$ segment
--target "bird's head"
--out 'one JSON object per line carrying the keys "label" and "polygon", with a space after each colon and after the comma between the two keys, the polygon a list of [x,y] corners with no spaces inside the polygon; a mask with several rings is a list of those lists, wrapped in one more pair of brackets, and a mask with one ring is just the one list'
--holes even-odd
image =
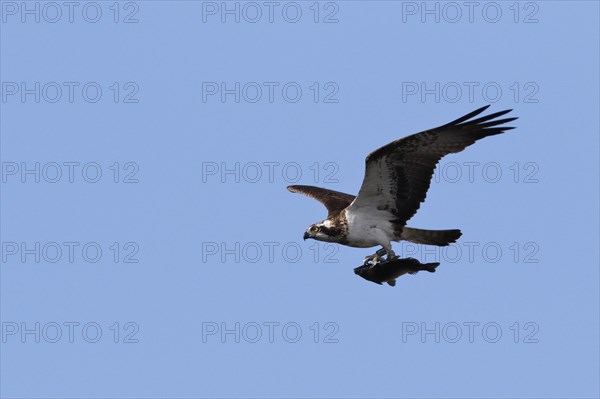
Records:
{"label": "bird's head", "polygon": [[309,239],[314,239],[319,241],[332,242],[337,242],[341,234],[341,230],[335,227],[331,220],[326,220],[319,222],[312,225],[305,231],[303,238],[304,240]]}

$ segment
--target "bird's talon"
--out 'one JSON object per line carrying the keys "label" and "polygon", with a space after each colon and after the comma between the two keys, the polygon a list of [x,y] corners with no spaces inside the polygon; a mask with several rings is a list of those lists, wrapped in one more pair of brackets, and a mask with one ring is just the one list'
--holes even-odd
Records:
{"label": "bird's talon", "polygon": [[365,257],[365,259],[363,263],[363,265],[372,267],[380,263],[381,256],[378,253]]}
{"label": "bird's talon", "polygon": [[396,254],[391,250],[387,250],[383,248],[377,250],[375,254],[365,257],[363,264],[364,266],[368,266],[372,267],[379,264],[383,262],[388,262],[392,260],[397,258]]}

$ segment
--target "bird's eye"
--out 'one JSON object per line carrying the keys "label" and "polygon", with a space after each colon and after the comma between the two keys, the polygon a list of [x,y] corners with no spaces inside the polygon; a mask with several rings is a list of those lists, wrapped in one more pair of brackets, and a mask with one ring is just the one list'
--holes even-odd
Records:
{"label": "bird's eye", "polygon": [[312,226],[311,228],[311,232],[314,232],[315,233],[319,231],[319,227],[317,226]]}

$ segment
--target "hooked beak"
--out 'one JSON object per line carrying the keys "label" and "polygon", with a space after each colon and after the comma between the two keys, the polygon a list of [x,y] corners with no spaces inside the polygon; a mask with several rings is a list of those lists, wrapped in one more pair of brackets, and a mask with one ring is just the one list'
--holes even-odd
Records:
{"label": "hooked beak", "polygon": [[305,232],[303,236],[303,240],[305,240],[311,237],[309,233],[307,232]]}

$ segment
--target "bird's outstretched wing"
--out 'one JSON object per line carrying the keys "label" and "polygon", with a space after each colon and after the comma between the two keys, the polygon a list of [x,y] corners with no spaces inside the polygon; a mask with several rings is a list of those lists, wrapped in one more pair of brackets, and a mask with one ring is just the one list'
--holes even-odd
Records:
{"label": "bird's outstretched wing", "polygon": [[496,119],[513,110],[506,110],[478,118],[472,119],[487,109],[489,105],[478,109],[460,118],[445,125],[408,136],[388,144],[367,155],[365,175],[359,193],[348,209],[351,212],[371,212],[384,211],[390,214],[390,220],[401,228],[414,215],[424,200],[435,168],[440,159],[447,154],[459,152],[476,141],[485,137],[502,133],[514,127],[501,126],[518,118]]}
{"label": "bird's outstretched wing", "polygon": [[350,205],[356,196],[336,191],[312,186],[300,185],[292,185],[287,187],[290,192],[303,194],[320,202],[328,209],[328,218],[340,213],[344,209]]}

